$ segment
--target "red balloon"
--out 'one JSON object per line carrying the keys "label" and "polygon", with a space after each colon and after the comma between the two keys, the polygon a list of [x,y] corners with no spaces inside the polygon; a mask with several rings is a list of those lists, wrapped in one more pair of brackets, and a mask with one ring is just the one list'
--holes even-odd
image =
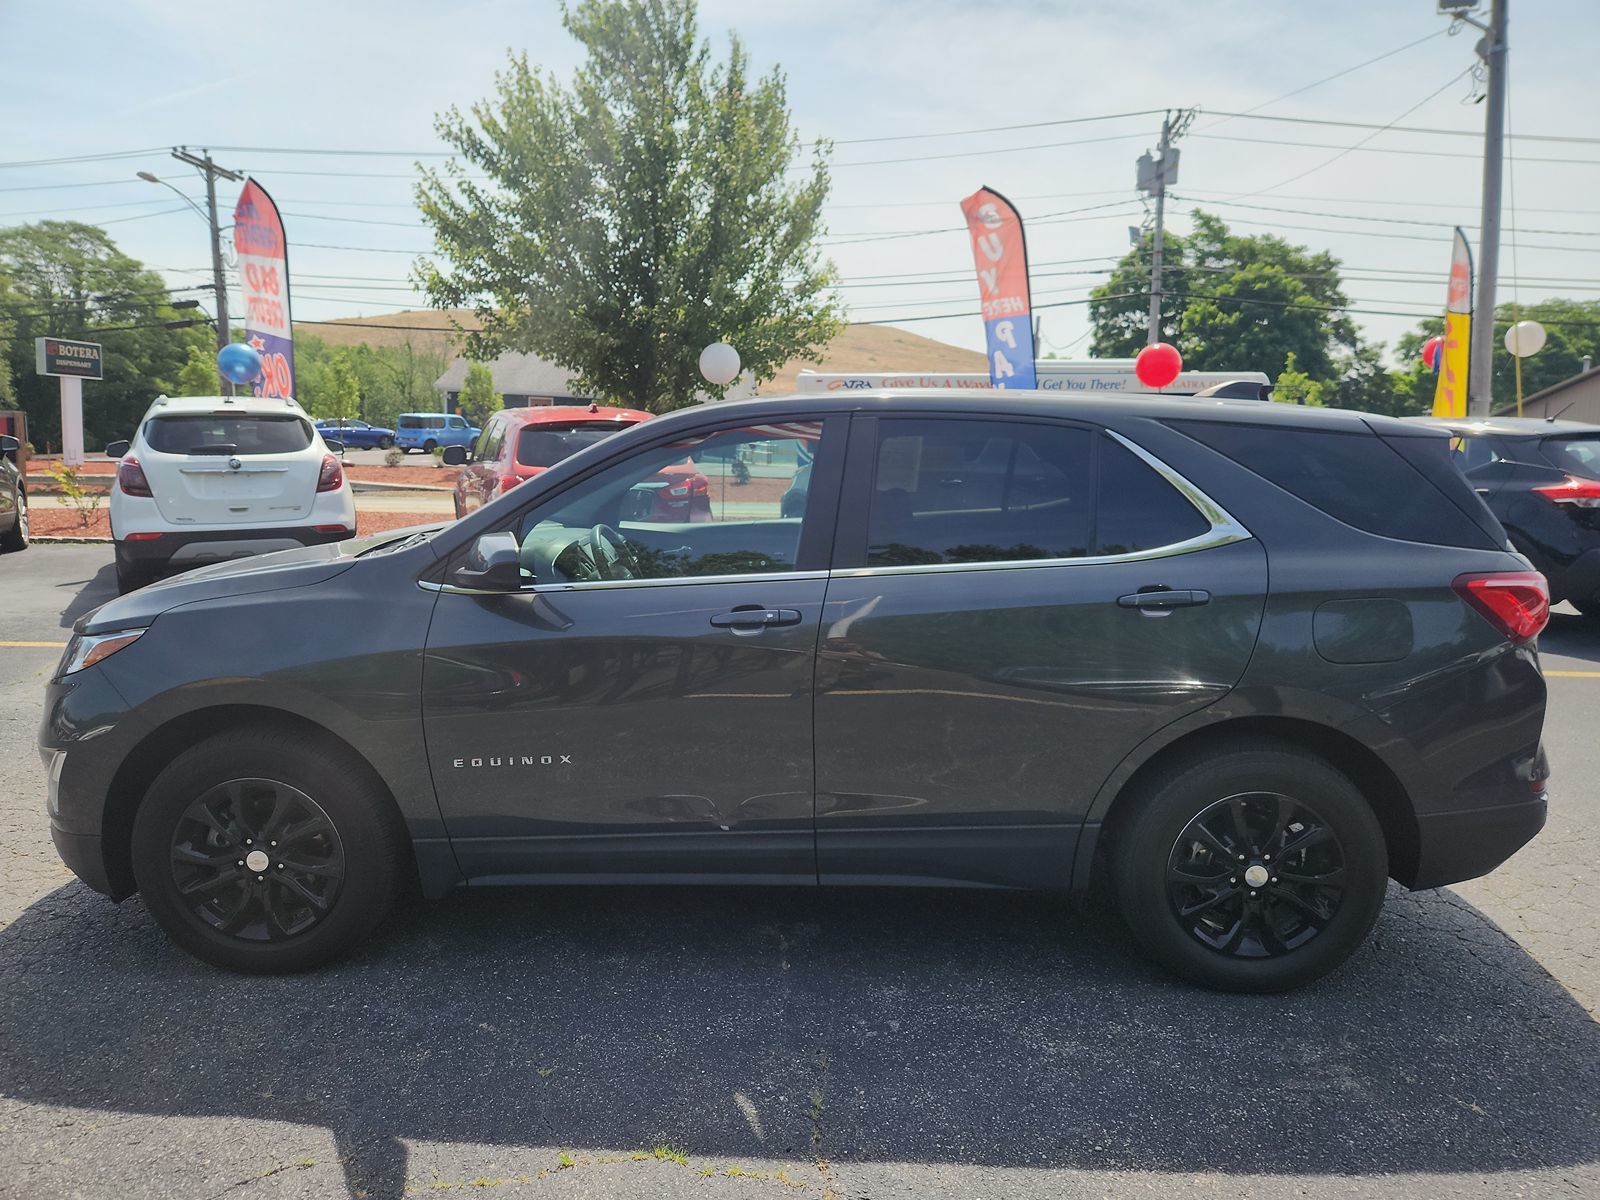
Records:
{"label": "red balloon", "polygon": [[1135,373],[1140,382],[1148,387],[1159,389],[1169,385],[1177,378],[1182,369],[1182,359],[1178,350],[1170,344],[1158,342],[1147,346],[1140,351],[1135,361]]}
{"label": "red balloon", "polygon": [[1424,344],[1422,350],[1422,359],[1426,367],[1437,370],[1439,357],[1444,339],[1440,336],[1435,336],[1428,339]]}

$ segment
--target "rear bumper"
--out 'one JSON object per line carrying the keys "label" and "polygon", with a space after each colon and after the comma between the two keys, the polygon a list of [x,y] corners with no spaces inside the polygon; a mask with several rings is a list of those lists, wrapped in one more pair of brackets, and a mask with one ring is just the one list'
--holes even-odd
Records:
{"label": "rear bumper", "polygon": [[349,539],[355,535],[353,518],[349,527],[334,531],[321,531],[309,526],[269,528],[185,530],[166,532],[148,540],[131,541],[120,539],[116,541],[116,553],[125,563],[153,565],[170,562],[193,566],[303,546],[321,545]]}
{"label": "rear bumper", "polygon": [[1483,876],[1498,867],[1542,830],[1547,818],[1547,799],[1543,794],[1526,802],[1464,811],[1419,815],[1419,854],[1416,876],[1408,885],[1415,890],[1431,888]]}

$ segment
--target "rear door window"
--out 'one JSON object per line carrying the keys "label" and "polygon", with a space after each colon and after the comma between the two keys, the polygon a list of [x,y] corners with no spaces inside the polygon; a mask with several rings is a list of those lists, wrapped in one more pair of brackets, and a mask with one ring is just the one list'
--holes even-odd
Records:
{"label": "rear door window", "polygon": [[1020,420],[881,419],[868,517],[866,559],[869,566],[1041,561],[1132,553],[1185,543],[1209,531],[1210,523],[1182,493],[1130,450],[1108,435],[1086,428]]}
{"label": "rear door window", "polygon": [[153,418],[146,424],[143,441],[154,451],[173,454],[261,455],[291,453],[310,447],[313,432],[308,422],[292,415],[255,415],[224,413],[220,414],[178,414]]}

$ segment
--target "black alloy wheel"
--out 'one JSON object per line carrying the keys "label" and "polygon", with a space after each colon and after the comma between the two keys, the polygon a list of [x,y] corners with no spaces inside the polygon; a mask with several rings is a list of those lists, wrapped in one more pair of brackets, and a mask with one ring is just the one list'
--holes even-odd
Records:
{"label": "black alloy wheel", "polygon": [[219,932],[249,942],[276,942],[307,932],[331,912],[345,879],[345,857],[342,842],[329,814],[304,792],[282,781],[258,778],[229,779],[207,790],[190,804],[177,823],[172,839],[171,865],[178,894],[197,918]]}
{"label": "black alloy wheel", "polygon": [[1388,886],[1389,854],[1384,832],[1370,801],[1348,776],[1323,757],[1286,741],[1247,736],[1225,738],[1171,757],[1146,773],[1113,811],[1106,833],[1111,881],[1122,918],[1146,952],[1174,973],[1207,987],[1238,992],[1275,992],[1303,985],[1337,968],[1357,949],[1377,920]]}
{"label": "black alloy wheel", "polygon": [[1216,953],[1242,958],[1267,958],[1292,952],[1312,940],[1333,920],[1342,904],[1346,879],[1344,852],[1337,834],[1307,805],[1277,792],[1252,792],[1230,796],[1211,805],[1189,822],[1170,851],[1166,875],[1168,896],[1173,914],[1192,937]]}

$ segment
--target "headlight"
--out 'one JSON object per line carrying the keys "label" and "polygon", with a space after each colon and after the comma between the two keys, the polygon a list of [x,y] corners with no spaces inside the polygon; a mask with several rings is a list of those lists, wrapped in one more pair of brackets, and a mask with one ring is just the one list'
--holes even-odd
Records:
{"label": "headlight", "polygon": [[70,642],[66,652],[62,675],[68,675],[94,665],[136,641],[147,630],[137,629],[95,636],[87,635],[75,636]]}

